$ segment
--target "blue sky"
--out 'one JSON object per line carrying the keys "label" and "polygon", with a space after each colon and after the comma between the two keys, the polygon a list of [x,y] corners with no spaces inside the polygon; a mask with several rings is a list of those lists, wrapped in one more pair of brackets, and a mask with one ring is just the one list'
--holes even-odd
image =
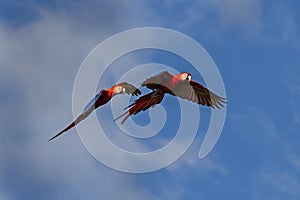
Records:
{"label": "blue sky", "polygon": [[[0,6],[0,107],[2,111],[0,129],[0,200],[29,199],[208,199],[300,199],[300,153],[299,146],[300,108],[298,104],[300,100],[300,75],[299,52],[300,48],[299,11],[300,2],[294,1],[231,0],[193,1],[182,0],[146,1],[67,1],[17,1],[1,0]],[[75,129],[67,133],[56,141],[47,142],[48,138],[65,126],[72,118],[72,90],[77,71],[84,58],[97,44],[113,34],[132,28],[145,26],[156,26],[174,29],[188,35],[200,43],[212,57],[220,70],[226,87],[227,97],[229,101],[225,126],[221,137],[213,151],[203,160],[197,160],[198,151],[205,129],[205,124],[199,131],[196,139],[184,156],[167,168],[147,174],[129,174],[116,171],[104,166],[92,157],[81,143]],[[179,71],[184,63],[177,59],[172,60],[169,55],[149,52],[135,54],[133,63],[158,62],[176,66]],[[147,113],[142,113],[139,120],[136,116],[137,123],[143,124],[148,122]],[[164,100],[163,106],[174,100],[168,97]],[[103,83],[105,88],[114,81],[113,75],[107,75],[112,77],[111,83]],[[102,108],[104,113],[109,112],[109,106]],[[200,75],[195,75],[194,79],[202,81]],[[158,137],[173,138],[159,133]],[[203,109],[204,115],[208,115],[207,110]],[[169,125],[166,129],[174,128]]]}

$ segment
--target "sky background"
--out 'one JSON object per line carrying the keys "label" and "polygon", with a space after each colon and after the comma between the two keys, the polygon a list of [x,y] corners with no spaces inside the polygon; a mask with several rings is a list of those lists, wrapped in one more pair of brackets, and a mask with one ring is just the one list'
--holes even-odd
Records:
{"label": "sky background", "polygon": [[[300,66],[299,62],[300,42],[300,1],[260,0],[216,0],[190,1],[186,0],[140,1],[61,1],[57,0],[39,1],[28,1],[0,0],[0,196],[0,200],[59,199],[201,199],[205,200],[224,199],[283,199],[300,200],[300,152],[299,148],[300,108]],[[129,174],[116,171],[105,166],[92,157],[81,143],[75,128],[51,143],[47,142],[50,137],[72,120],[72,91],[75,77],[81,63],[89,52],[100,42],[112,35],[128,29],[144,26],[156,26],[174,29],[190,36],[202,45],[215,61],[222,75],[226,88],[228,103],[227,116],[224,129],[219,141],[209,156],[202,160],[197,158],[205,127],[200,129],[194,142],[187,152],[176,162],[167,168],[147,174]],[[177,67],[178,71],[183,71],[182,62],[157,52],[136,53],[131,63],[160,62]],[[138,124],[148,124],[147,113],[143,113],[140,120],[136,119]],[[103,88],[108,87],[116,78],[107,71],[110,83],[103,83]],[[174,136],[161,133],[157,136],[169,140]],[[162,104],[166,105],[173,98],[166,98]],[[105,113],[109,110],[109,106],[101,108]],[[203,109],[204,114],[209,117],[208,109]],[[201,82],[201,77],[197,75],[193,78]],[[111,119],[109,114],[103,116]]]}

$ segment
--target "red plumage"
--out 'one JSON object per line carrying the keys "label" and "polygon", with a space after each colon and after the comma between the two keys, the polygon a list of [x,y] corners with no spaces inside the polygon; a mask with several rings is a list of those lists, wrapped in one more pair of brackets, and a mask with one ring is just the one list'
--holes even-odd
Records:
{"label": "red plumage", "polygon": [[179,97],[183,99],[186,99],[195,103],[207,106],[214,108],[219,108],[224,107],[226,100],[212,92],[200,84],[192,80],[191,79],[191,74],[187,72],[182,73],[173,75],[166,71],[165,71],[157,75],[149,78],[142,83],[142,86],[146,86],[148,88],[154,91],[143,96],[138,99],[132,104],[128,106],[129,109],[124,113],[116,118],[115,120],[117,120],[124,116],[125,116],[121,123],[122,124],[132,115],[139,113],[140,111],[144,111],[151,107],[152,107],[161,102],[165,94],[168,94]]}
{"label": "red plumage", "polygon": [[71,123],[64,129],[48,140],[49,141],[50,141],[67,131],[75,126],[80,122],[88,117],[94,110],[103,105],[109,102],[113,96],[118,94],[125,93],[138,96],[137,95],[141,94],[141,91],[132,85],[128,83],[124,82],[122,82],[113,86],[107,90],[101,90],[87,105],[83,112]]}

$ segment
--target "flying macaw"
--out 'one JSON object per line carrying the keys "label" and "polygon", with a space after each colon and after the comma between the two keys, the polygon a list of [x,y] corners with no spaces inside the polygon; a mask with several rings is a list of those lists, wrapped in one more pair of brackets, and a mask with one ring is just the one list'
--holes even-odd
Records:
{"label": "flying macaw", "polygon": [[191,80],[192,78],[191,73],[185,72],[173,75],[166,71],[165,71],[157,75],[149,78],[144,81],[141,85],[145,86],[153,91],[143,96],[138,99],[132,104],[125,108],[130,108],[126,112],[114,119],[115,121],[125,116],[121,124],[123,124],[129,117],[156,105],[160,103],[164,97],[165,94],[168,94],[179,97],[183,99],[186,99],[195,103],[214,108],[219,108],[223,107],[226,102],[226,99],[219,96],[209,90],[200,84],[195,81]]}
{"label": "flying macaw", "polygon": [[81,114],[70,124],[64,129],[48,140],[49,141],[50,141],[72,128],[80,122],[88,117],[94,110],[110,101],[112,97],[118,94],[125,94],[123,93],[131,94],[132,96],[136,95],[137,96],[141,94],[141,91],[129,83],[123,82],[117,84],[106,90],[101,90],[86,106]]}

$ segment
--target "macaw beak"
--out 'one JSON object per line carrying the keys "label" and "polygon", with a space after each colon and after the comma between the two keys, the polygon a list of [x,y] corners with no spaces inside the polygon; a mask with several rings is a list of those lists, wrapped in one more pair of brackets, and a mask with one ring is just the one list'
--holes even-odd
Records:
{"label": "macaw beak", "polygon": [[123,87],[122,89],[122,93],[126,93],[126,88]]}
{"label": "macaw beak", "polygon": [[191,75],[188,75],[186,79],[186,81],[187,79],[189,83],[191,80]]}

